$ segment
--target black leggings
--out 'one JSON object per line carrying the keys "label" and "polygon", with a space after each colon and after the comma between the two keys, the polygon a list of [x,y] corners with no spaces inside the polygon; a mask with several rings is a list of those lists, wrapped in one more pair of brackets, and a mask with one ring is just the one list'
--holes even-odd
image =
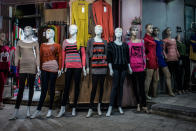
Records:
{"label": "black leggings", "polygon": [[20,73],[19,76],[19,90],[16,101],[15,108],[18,109],[19,109],[23,96],[23,95],[25,84],[26,78],[28,83],[29,89],[29,95],[28,106],[31,106],[33,96],[34,92],[34,88],[35,74]]}
{"label": "black leggings", "polygon": [[136,97],[137,103],[138,105],[139,103],[142,107],[146,107],[146,101],[145,88],[144,84],[145,80],[145,72],[133,72],[132,76],[131,74],[130,76],[132,80],[134,93]]}
{"label": "black leggings", "polygon": [[75,83],[74,98],[74,103],[73,107],[76,107],[79,95],[80,87],[81,74],[82,70],[81,68],[68,68],[65,74],[65,85],[63,97],[62,106],[66,106],[68,100],[70,89],[72,78],[73,75],[74,77]]}
{"label": "black leggings", "polygon": [[94,104],[94,100],[96,95],[96,93],[98,82],[100,82],[100,92],[99,99],[99,103],[102,103],[103,92],[105,77],[105,75],[92,75],[92,88],[90,102],[90,108],[93,108]]}
{"label": "black leggings", "polygon": [[114,69],[114,71],[112,83],[112,90],[110,98],[110,106],[113,106],[115,101],[116,95],[118,99],[117,100],[117,105],[120,106],[122,105],[123,89],[123,86],[126,75],[126,70],[120,70]]}
{"label": "black leggings", "polygon": [[55,90],[55,86],[57,77],[57,73],[44,71],[42,69],[41,74],[41,86],[42,86],[41,90],[41,94],[39,102],[37,109],[38,110],[40,111],[43,105],[44,101],[45,100],[48,89],[48,85],[50,80],[50,102],[49,109],[52,109],[53,101],[54,103]]}
{"label": "black leggings", "polygon": [[167,62],[169,70],[171,74],[172,77],[173,75],[174,83],[174,90],[182,90],[182,85],[179,83],[181,83],[180,78],[180,74],[178,68],[179,70],[179,66],[178,61],[169,61],[171,62]]}

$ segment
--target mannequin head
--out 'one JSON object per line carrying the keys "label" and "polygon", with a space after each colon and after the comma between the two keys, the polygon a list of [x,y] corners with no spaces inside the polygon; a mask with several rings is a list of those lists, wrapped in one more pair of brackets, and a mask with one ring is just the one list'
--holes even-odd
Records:
{"label": "mannequin head", "polygon": [[158,37],[160,32],[160,29],[158,27],[154,27],[153,30],[153,37]]}
{"label": "mannequin head", "polygon": [[26,26],[24,29],[24,33],[25,37],[32,36],[33,34],[33,30],[31,26]]}
{"label": "mannequin head", "polygon": [[131,26],[131,27],[129,31],[130,31],[130,35],[132,38],[132,36],[136,37],[138,33],[139,29],[138,31],[138,26],[135,25]]}
{"label": "mannequin head", "polygon": [[115,34],[116,38],[121,38],[122,34],[122,28],[116,28],[115,30]]}
{"label": "mannequin head", "polygon": [[72,25],[69,27],[69,31],[70,35],[75,35],[76,34],[78,29],[76,25]]}
{"label": "mannequin head", "polygon": [[153,25],[152,24],[148,24],[145,26],[146,32],[147,34],[151,35],[153,32]]}
{"label": "mannequin head", "polygon": [[179,32],[176,37],[177,42],[178,41],[181,41],[181,34]]}
{"label": "mannequin head", "polygon": [[95,28],[95,34],[98,35],[102,34],[103,29],[101,25],[96,25]]}
{"label": "mannequin head", "polygon": [[172,32],[170,27],[167,27],[163,32],[163,39],[167,38],[171,36]]}
{"label": "mannequin head", "polygon": [[50,28],[51,29],[47,29],[46,32],[46,39],[54,38],[55,34],[54,30]]}

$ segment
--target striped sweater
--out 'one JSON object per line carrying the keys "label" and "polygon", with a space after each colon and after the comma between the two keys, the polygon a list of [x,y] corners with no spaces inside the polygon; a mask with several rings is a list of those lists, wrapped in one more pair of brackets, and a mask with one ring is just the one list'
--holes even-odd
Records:
{"label": "striped sweater", "polygon": [[70,43],[66,40],[64,40],[63,45],[63,49],[62,53],[63,57],[62,67],[65,68],[83,68],[81,67],[85,66],[86,62],[85,64],[86,61],[84,60],[86,60],[85,49],[84,47],[80,47],[80,50],[77,50],[77,43]]}

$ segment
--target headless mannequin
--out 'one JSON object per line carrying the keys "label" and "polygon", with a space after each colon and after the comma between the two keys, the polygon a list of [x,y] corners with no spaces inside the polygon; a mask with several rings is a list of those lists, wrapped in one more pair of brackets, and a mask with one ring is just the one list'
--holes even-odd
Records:
{"label": "headless mannequin", "polygon": [[[24,30],[24,39],[22,41],[27,44],[31,44],[32,43],[36,41],[34,40],[33,39],[33,32],[32,27],[28,26],[26,26]],[[17,119],[18,115],[18,113],[19,109],[15,109],[13,116],[10,118],[10,120]],[[27,114],[26,115],[28,119],[30,116],[30,106],[27,106]],[[40,68],[41,67],[37,66],[37,75],[41,74],[40,73]],[[34,50],[34,54],[36,56],[38,56],[38,54],[35,54],[36,53]]]}
{"label": "headless mannequin", "polygon": [[[54,38],[55,34],[55,33],[53,29],[47,29],[46,34],[46,39],[48,39],[48,42],[43,44],[49,45],[51,45],[55,44]],[[31,117],[31,119],[35,118],[39,116],[40,116],[41,112],[41,110],[36,110],[35,112]],[[48,118],[52,116],[52,111],[53,110],[49,109],[47,114],[46,117]],[[58,78],[61,74],[61,70],[58,70]]]}
{"label": "headless mannequin", "polygon": [[[158,69],[148,69],[147,67],[146,73],[145,86],[146,98],[150,100],[151,99],[152,99],[149,95],[148,97],[149,89],[150,85],[153,78],[153,88],[157,88],[158,78],[159,80],[158,73]],[[153,26],[152,25],[148,25],[146,28],[146,34],[150,36],[152,36],[153,30]],[[148,61],[148,58],[147,59]]]}
{"label": "headless mannequin", "polygon": [[[144,40],[138,39],[137,40],[138,28],[139,27],[132,27],[130,31],[130,37],[131,43],[142,43],[140,42]],[[142,95],[144,95],[143,98],[144,96],[143,100],[144,98],[145,100],[142,101],[145,101],[146,104],[146,98],[145,98],[145,94],[144,92],[143,94],[141,90],[143,89],[143,93],[144,91],[145,93],[144,86],[144,82],[145,79],[142,80],[144,81],[139,81],[139,82],[143,82],[143,88],[142,87],[139,87],[139,91],[138,90],[135,91],[135,93],[137,93],[137,94],[134,95],[138,95],[138,94],[138,91],[139,93],[140,91],[140,94],[139,94],[141,98],[142,98]],[[147,114],[148,112],[148,108],[147,107],[143,105],[137,104],[137,111],[140,112],[141,111],[140,107],[142,106],[142,108]],[[137,101],[140,103],[142,102]],[[138,88],[137,86],[136,88]]]}
{"label": "headless mannequin", "polygon": [[[98,43],[103,42],[103,39],[101,37],[103,30],[102,26],[98,25],[96,25],[95,28],[95,34],[96,36],[94,38],[94,42],[100,42]],[[98,103],[97,109],[98,115],[102,115],[101,108],[101,103]],[[93,112],[92,108],[89,108],[89,110],[87,116],[86,115],[87,118],[92,116]],[[87,67],[87,74],[89,74],[89,67]]]}
{"label": "headless mannequin", "polygon": [[[175,95],[172,90],[171,85],[171,75],[169,71],[168,66],[164,66],[166,67],[162,67],[161,70],[162,70],[164,75],[166,79],[166,83],[168,90],[170,96],[175,96]],[[155,40],[160,41],[159,36],[158,38],[159,34],[159,30],[158,29],[154,29],[156,30],[153,30],[154,38]],[[154,86],[153,96],[156,97],[157,93],[157,90],[158,84],[155,88]]]}
{"label": "headless mannequin", "polygon": [[[120,28],[116,28],[115,31],[116,40],[114,42],[116,45],[121,46],[122,46],[123,43],[121,39],[122,35],[122,29]],[[110,105],[106,114],[107,117],[110,117],[112,112],[112,108],[114,107],[111,106]],[[112,63],[109,63],[109,66],[110,76],[113,76],[114,72],[112,67]],[[129,74],[132,74],[132,70],[129,62],[128,67]],[[124,114],[124,113],[121,106],[119,106],[118,109],[120,113],[120,114]]]}
{"label": "headless mannequin", "polygon": [[[77,39],[77,32],[78,30],[76,25],[71,25],[69,29],[69,32],[71,36],[68,40],[67,38],[66,41],[69,43],[76,43],[77,41],[76,37]],[[61,107],[60,111],[56,117],[58,118],[63,116],[65,114],[66,110],[65,109],[66,107],[65,106],[61,106]],[[75,106],[72,110],[72,116],[76,116],[76,109]],[[83,68],[82,66],[84,76],[86,76],[86,70],[84,65]],[[65,67],[64,72],[67,72],[67,68],[66,69]],[[62,72],[63,70],[63,66],[61,70]]]}

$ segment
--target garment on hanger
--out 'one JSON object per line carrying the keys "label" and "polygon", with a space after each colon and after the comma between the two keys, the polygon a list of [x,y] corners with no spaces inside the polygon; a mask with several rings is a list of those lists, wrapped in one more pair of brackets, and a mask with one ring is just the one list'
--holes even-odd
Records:
{"label": "garment on hanger", "polygon": [[91,2],[88,7],[88,33],[92,36],[90,37],[95,37],[95,33],[94,29],[96,25],[94,21],[93,15],[92,4]]}
{"label": "garment on hanger", "polygon": [[158,63],[156,53],[156,44],[153,37],[148,35],[149,34],[145,34],[144,40],[145,48],[146,55],[147,59],[147,66],[145,66],[149,69],[157,69],[158,67]]}
{"label": "garment on hanger", "polygon": [[112,13],[112,9],[111,5],[106,2],[105,2],[101,0],[97,0],[99,1],[95,1],[92,6],[93,14],[95,25],[101,25],[103,28],[103,39],[106,40],[108,41],[106,42],[113,41],[114,34],[113,19]]}
{"label": "garment on hanger", "polygon": [[66,69],[67,68],[81,68],[85,66],[86,64],[86,58],[85,49],[84,47],[80,47],[79,51],[77,48],[77,44],[76,42],[74,43],[70,43],[66,40],[64,40],[63,45],[63,55],[62,53],[63,58],[63,62],[62,64],[64,69],[64,65]]}
{"label": "garment on hanger", "polygon": [[77,48],[79,49],[80,46],[86,47],[87,46],[88,36],[89,38],[88,33],[88,7],[89,3],[85,1],[82,1],[79,0],[72,2],[71,12],[72,10],[71,18],[71,22],[72,24],[76,24],[78,28],[77,37]]}
{"label": "garment on hanger", "polygon": [[178,61],[178,59],[180,56],[180,55],[177,49],[176,40],[174,39],[169,39],[167,38],[163,40],[164,44],[164,49],[166,53],[167,58],[167,62],[170,61]]}
{"label": "garment on hanger", "polygon": [[156,40],[155,41],[157,45],[156,46],[156,54],[158,59],[158,63],[159,67],[163,67],[167,66],[167,65],[164,58],[163,47],[164,46],[162,41],[158,40],[160,41]]}

